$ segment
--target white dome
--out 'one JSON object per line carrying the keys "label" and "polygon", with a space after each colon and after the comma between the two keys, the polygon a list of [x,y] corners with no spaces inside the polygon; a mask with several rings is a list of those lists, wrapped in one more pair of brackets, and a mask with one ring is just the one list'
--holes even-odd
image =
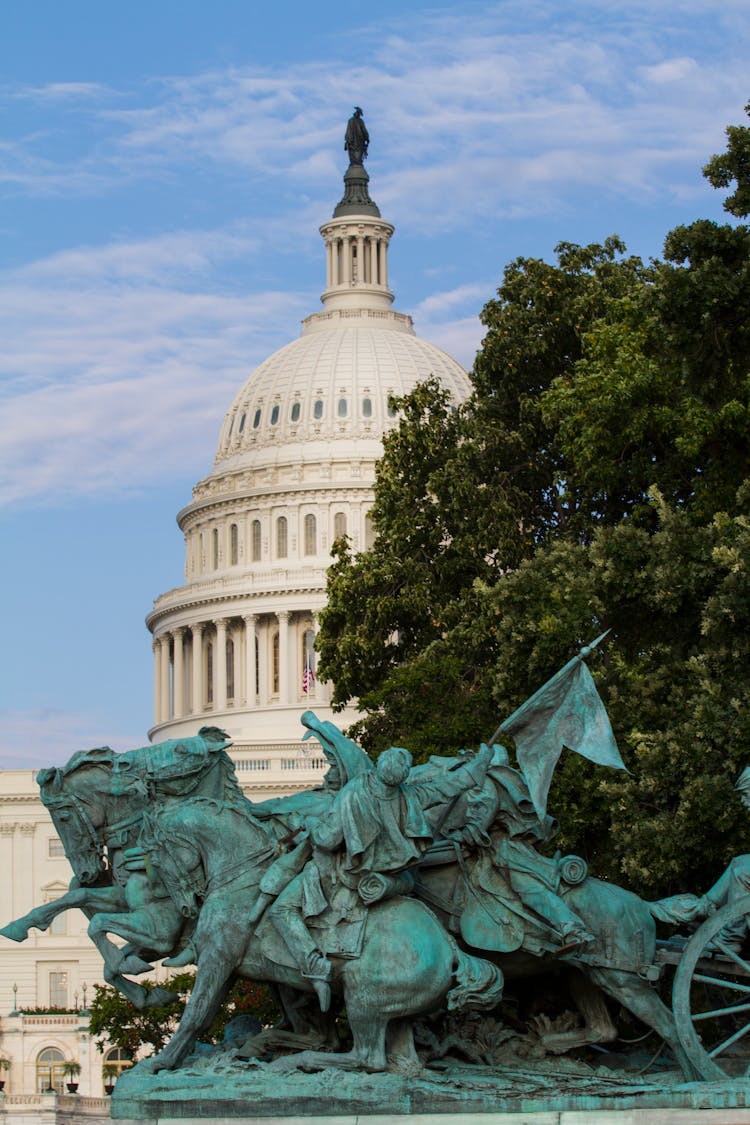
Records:
{"label": "white dome", "polygon": [[393,421],[388,409],[388,395],[403,395],[434,375],[458,403],[470,394],[470,382],[462,366],[440,348],[414,335],[411,318],[389,310],[364,308],[317,313],[305,320],[301,337],[273,354],[255,370],[236,396],[226,416],[218,444],[214,471],[223,473],[241,467],[264,447],[382,435]]}

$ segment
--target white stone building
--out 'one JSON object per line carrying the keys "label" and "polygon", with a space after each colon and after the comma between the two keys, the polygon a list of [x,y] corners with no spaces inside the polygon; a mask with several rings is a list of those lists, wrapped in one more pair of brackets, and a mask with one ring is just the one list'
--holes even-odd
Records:
{"label": "white stone building", "polygon": [[[314,640],[333,540],[347,534],[355,550],[365,548],[372,536],[368,517],[382,436],[396,422],[387,401],[435,375],[459,402],[470,392],[464,368],[440,349],[416,336],[410,316],[394,311],[388,283],[388,247],[393,231],[369,196],[365,168],[353,164],[345,175],[345,195],[321,230],[325,247],[326,283],[321,310],[304,319],[301,336],[266,360],[242,386],[226,414],[212,471],[194,487],[192,500],[178,515],[186,547],[184,584],[158,597],[147,619],[154,650],[154,724],[148,734],[152,742],[195,733],[202,724],[219,725],[231,735],[240,782],[257,799],[311,786],[321,777],[325,764],[314,743],[301,743],[300,712],[307,708],[346,726],[355,714],[332,715],[328,685],[315,680]],[[94,1099],[102,1096],[102,1057],[89,1042],[85,1018],[76,1012],[17,1014],[17,1008],[81,1008],[84,992],[102,977],[99,957],[86,938],[84,916],[74,911],[46,934],[36,933],[22,946],[0,938],[0,1056],[11,1060],[1,1114],[52,1110],[44,1085],[62,1086],[61,1062],[81,1062],[80,1093]],[[0,773],[0,859],[4,876],[2,924],[64,891],[71,874],[29,770]]]}

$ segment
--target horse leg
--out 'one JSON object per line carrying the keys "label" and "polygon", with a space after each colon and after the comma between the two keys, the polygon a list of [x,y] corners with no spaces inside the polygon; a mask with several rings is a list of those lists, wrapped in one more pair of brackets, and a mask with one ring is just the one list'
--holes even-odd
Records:
{"label": "horse leg", "polygon": [[75,887],[53,902],[44,904],[35,908],[20,918],[11,922],[0,930],[0,935],[18,942],[25,941],[31,928],[45,931],[58,915],[70,909],[111,910],[125,902],[120,887],[113,886],[96,888],[84,887]]}
{"label": "horse leg", "polygon": [[416,1051],[414,1042],[413,1025],[411,1020],[396,1020],[391,1021],[387,1029],[386,1039],[388,1068],[411,1076],[423,1070],[423,1065]]}
{"label": "horse leg", "polygon": [[584,1021],[584,1027],[561,1031],[552,1031],[544,1029],[540,1031],[540,1041],[544,1048],[554,1054],[562,1054],[572,1049],[594,1043],[612,1042],[617,1036],[617,1029],[611,1017],[601,990],[578,969],[571,968],[567,980],[571,996]]}
{"label": "horse leg", "polygon": [[[97,913],[92,917],[88,929],[88,936],[99,950],[107,966],[114,975],[127,972],[135,975],[153,970],[153,965],[137,956],[134,949],[142,947],[148,942],[148,938],[138,926],[139,919],[137,913],[129,914]],[[119,949],[106,937],[109,932],[125,939],[129,944]]]}
{"label": "horse leg", "polygon": [[589,971],[590,978],[610,995],[655,1031],[670,1048],[688,1081],[700,1078],[685,1052],[679,1040],[676,1026],[673,1016],[649,983],[633,973],[592,967]]}

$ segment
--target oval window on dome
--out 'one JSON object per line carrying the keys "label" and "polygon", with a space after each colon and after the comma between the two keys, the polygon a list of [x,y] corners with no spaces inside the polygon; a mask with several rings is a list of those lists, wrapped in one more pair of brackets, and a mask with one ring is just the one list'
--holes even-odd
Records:
{"label": "oval window on dome", "polygon": [[279,415],[279,405],[274,405],[272,409],[270,421],[271,425],[275,425],[278,423]]}
{"label": "oval window on dome", "polygon": [[245,425],[246,417],[246,412],[243,412],[241,416],[238,428],[238,433],[242,433],[244,429]]}
{"label": "oval window on dome", "polygon": [[259,427],[261,419],[261,409],[256,409],[253,420],[253,428],[256,429]]}
{"label": "oval window on dome", "polygon": [[337,409],[338,417],[343,418],[347,417],[348,409],[348,402],[346,398],[341,398],[338,400]]}
{"label": "oval window on dome", "polygon": [[390,398],[387,403],[387,413],[389,418],[395,418],[397,415],[397,411]]}
{"label": "oval window on dome", "polygon": [[316,400],[314,405],[313,414],[315,419],[318,420],[322,418],[323,414],[323,400]]}
{"label": "oval window on dome", "polygon": [[297,422],[300,417],[300,410],[301,410],[299,401],[292,404],[291,413],[290,417],[292,422]]}
{"label": "oval window on dome", "polygon": [[372,401],[369,397],[365,397],[362,402],[362,413],[365,418],[369,418],[372,417]]}

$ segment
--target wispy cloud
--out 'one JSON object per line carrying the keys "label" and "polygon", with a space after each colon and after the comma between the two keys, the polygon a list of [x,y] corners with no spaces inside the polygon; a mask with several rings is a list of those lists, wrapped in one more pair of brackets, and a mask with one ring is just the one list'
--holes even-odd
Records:
{"label": "wispy cloud", "polygon": [[118,752],[144,743],[143,732],[115,727],[100,714],[76,712],[50,708],[35,710],[0,710],[0,770],[15,769],[35,769],[62,764],[76,751],[106,744]]}

